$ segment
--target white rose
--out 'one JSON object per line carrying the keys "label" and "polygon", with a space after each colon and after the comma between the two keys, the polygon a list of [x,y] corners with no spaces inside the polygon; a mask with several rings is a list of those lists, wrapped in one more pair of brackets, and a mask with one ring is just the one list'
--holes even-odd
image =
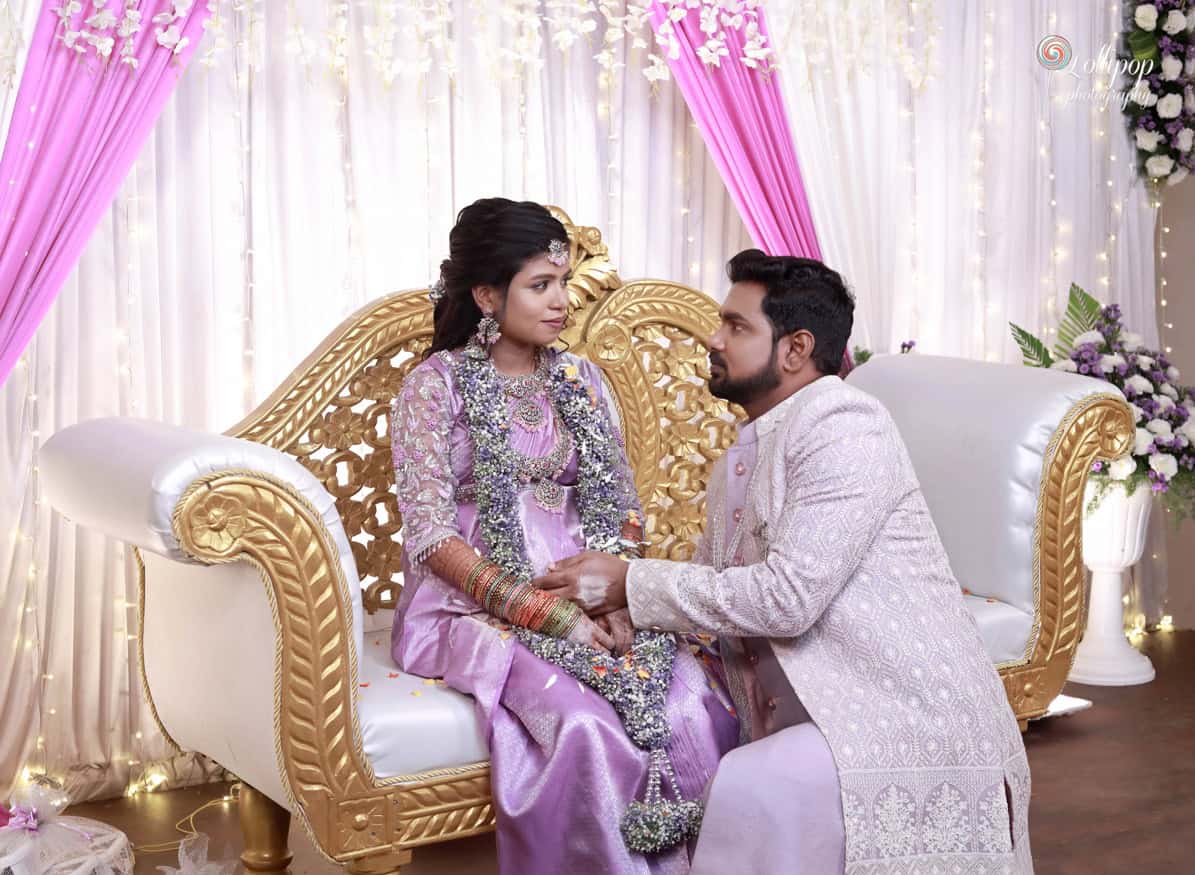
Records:
{"label": "white rose", "polygon": [[1125,480],[1136,471],[1136,463],[1130,454],[1129,456],[1124,456],[1112,462],[1109,467],[1109,475],[1114,480]]}
{"label": "white rose", "polygon": [[[1174,386],[1168,383],[1162,383],[1159,389],[1163,396],[1168,397],[1172,402],[1178,399],[1178,393]],[[1174,407],[1173,402],[1168,407]]]}
{"label": "white rose", "polygon": [[1074,340],[1073,347],[1077,348],[1082,345],[1089,343],[1093,343],[1098,346],[1104,344],[1104,338],[1101,332],[1097,330],[1092,330],[1078,335]]}
{"label": "white rose", "polygon": [[1100,365],[1105,372],[1110,372],[1115,371],[1118,366],[1127,364],[1126,360],[1119,354],[1106,354],[1101,356]]}
{"label": "white rose", "polygon": [[1144,340],[1143,336],[1134,332],[1124,332],[1121,336],[1121,340],[1126,349],[1130,351],[1135,351],[1139,349],[1143,346]]}
{"label": "white rose", "polygon": [[1164,413],[1174,408],[1175,406],[1174,401],[1165,395],[1155,395],[1154,400],[1160,413]]}
{"label": "white rose", "polygon": [[1164,420],[1155,418],[1149,421],[1146,425],[1146,429],[1152,434],[1165,437],[1169,437],[1172,432],[1170,424]]}
{"label": "white rose", "polygon": [[1175,93],[1171,93],[1159,99],[1157,103],[1157,113],[1160,118],[1175,118],[1179,115],[1183,108],[1183,97]]}
{"label": "white rose", "polygon": [[1148,379],[1140,375],[1133,375],[1125,381],[1126,388],[1132,388],[1137,394],[1152,394],[1153,390],[1153,385]]}
{"label": "white rose", "polygon": [[1144,411],[1134,403],[1129,402],[1129,405],[1134,417],[1134,422],[1137,423],[1141,422],[1145,416]]}
{"label": "white rose", "polygon": [[1143,370],[1152,370],[1156,360],[1151,356],[1139,354],[1136,358],[1136,363],[1139,368]]}
{"label": "white rose", "polygon": [[1188,170],[1184,167],[1180,166],[1171,173],[1167,178],[1167,186],[1175,186],[1188,176]]}
{"label": "white rose", "polygon": [[1193,419],[1195,419],[1195,402],[1189,401],[1183,401],[1183,406],[1188,412]]}
{"label": "white rose", "polygon": [[[1181,375],[1179,369],[1171,364],[1166,370],[1165,373],[1166,379],[1173,382],[1178,380]],[[1177,398],[1177,394],[1173,397]]]}
{"label": "white rose", "polygon": [[1135,433],[1135,443],[1133,451],[1133,455],[1147,455],[1154,441],[1154,435],[1145,429],[1138,427]]}
{"label": "white rose", "polygon": [[1184,438],[1190,443],[1195,441],[1195,419],[1189,419],[1177,428],[1177,433]]}
{"label": "white rose", "polygon": [[1174,161],[1169,156],[1163,155],[1155,155],[1146,160],[1145,167],[1147,175],[1152,178],[1161,178],[1166,176],[1170,173],[1174,166]]}
{"label": "white rose", "polygon": [[1195,112],[1195,88],[1187,87],[1184,100],[1184,107],[1189,112]]}
{"label": "white rose", "polygon": [[1153,31],[1157,25],[1158,15],[1158,10],[1153,4],[1141,4],[1136,7],[1134,15],[1134,21],[1137,26],[1143,30],[1148,31]]}
{"label": "white rose", "polygon": [[1167,55],[1162,59],[1161,70],[1161,77],[1163,80],[1170,81],[1176,80],[1181,74],[1183,70],[1183,61],[1177,57],[1172,55]]}
{"label": "white rose", "polygon": [[1190,151],[1195,142],[1195,132],[1192,128],[1184,127],[1175,138],[1175,144],[1178,149],[1183,152]]}
{"label": "white rose", "polygon": [[1156,131],[1150,131],[1143,128],[1138,128],[1135,132],[1136,145],[1141,151],[1152,152],[1157,148],[1158,143],[1161,138],[1161,134]]}
{"label": "white rose", "polygon": [[1187,20],[1185,16],[1181,11],[1175,10],[1171,10],[1168,14],[1162,29],[1169,34],[1177,34],[1186,28],[1187,24]]}
{"label": "white rose", "polygon": [[1073,360],[1069,358],[1065,358],[1055,361],[1050,367],[1053,369],[1071,373],[1077,372],[1077,366]]}
{"label": "white rose", "polygon": [[1164,453],[1155,453],[1149,457],[1149,464],[1152,469],[1162,476],[1164,480],[1168,481],[1176,475],[1178,468],[1177,460],[1174,456]]}

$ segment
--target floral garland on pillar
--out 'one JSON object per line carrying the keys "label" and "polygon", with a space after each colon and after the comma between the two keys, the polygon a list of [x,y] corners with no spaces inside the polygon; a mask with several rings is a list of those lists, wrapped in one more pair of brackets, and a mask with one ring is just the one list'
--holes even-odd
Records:
{"label": "floral garland on pillar", "polygon": [[[515,636],[532,652],[590,687],[613,705],[633,743],[651,754],[645,800],[630,803],[619,824],[628,849],[645,854],[666,850],[696,835],[702,819],[702,803],[684,799],[665,748],[672,737],[665,706],[677,647],[674,635],[637,631],[632,649],[621,658],[560,638],[548,636],[523,627],[514,627]],[[510,426],[497,373],[485,352],[468,346],[453,367],[474,447],[474,467],[481,534],[490,559],[525,584],[533,577],[519,517],[517,467],[509,439]],[[593,391],[583,381],[576,367],[557,358],[549,372],[550,401],[574,440],[579,460],[577,487],[579,511],[587,548],[617,554],[623,549],[621,530],[625,518],[635,519],[635,510],[629,509],[617,470],[617,445]],[[674,799],[664,799],[665,779]]]}
{"label": "floral garland on pillar", "polygon": [[1129,6],[1121,55],[1121,67],[1131,78],[1133,84],[1124,108],[1135,143],[1139,170],[1155,190],[1181,182],[1195,167],[1195,47],[1192,41],[1192,31],[1195,27],[1195,11],[1190,0],[1154,0]]}

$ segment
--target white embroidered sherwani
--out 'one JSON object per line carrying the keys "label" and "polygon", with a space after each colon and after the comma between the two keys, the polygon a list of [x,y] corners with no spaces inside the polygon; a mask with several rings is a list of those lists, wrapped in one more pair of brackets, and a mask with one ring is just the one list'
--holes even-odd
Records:
{"label": "white embroidered sherwani", "polygon": [[[734,449],[717,464],[709,486],[707,534],[692,564],[639,559],[628,570],[627,595],[635,626],[736,637],[766,637],[794,691],[829,744],[839,773],[848,875],[894,875],[904,873],[1031,873],[1028,831],[1029,769],[1017,723],[951,570],[902,441],[890,416],[877,400],[834,377],[823,377],[755,420],[756,456],[742,507],[727,507],[725,484]],[[749,715],[736,648],[726,648],[728,678],[741,716]]]}

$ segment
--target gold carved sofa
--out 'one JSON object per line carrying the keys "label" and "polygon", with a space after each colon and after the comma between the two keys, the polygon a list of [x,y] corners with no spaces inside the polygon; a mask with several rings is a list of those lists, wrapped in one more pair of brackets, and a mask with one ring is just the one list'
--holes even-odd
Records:
{"label": "gold carved sofa", "polygon": [[[293,815],[325,855],[358,873],[396,872],[418,846],[493,830],[486,748],[469,699],[435,681],[399,673],[389,659],[389,622],[398,589],[401,524],[394,497],[388,433],[389,402],[430,341],[431,311],[423,290],[390,295],[365,307],[338,327],[258,409],[224,435],[205,434],[143,420],[105,419],[82,423],[57,433],[41,451],[42,478],[51,501],[68,518],[131,544],[141,573],[140,642],[145,689],[163,734],[184,749],[201,751],[240,777],[245,866],[256,871],[281,871],[290,860],[285,837]],[[952,561],[971,572],[995,553],[1010,551],[999,576],[968,574],[977,616],[994,603],[1021,612],[1024,641],[1001,669],[1013,707],[1021,721],[1043,714],[1069,670],[1085,606],[1079,544],[1082,487],[1094,458],[1120,454],[1132,432],[1127,406],[1077,377],[1034,373],[1046,381],[1030,387],[1029,370],[908,356],[874,360],[850,377],[893,407],[932,503],[959,519],[940,519]],[[734,413],[707,393],[704,339],[717,323],[717,304],[703,293],[668,281],[621,282],[596,229],[576,226],[557,210],[570,232],[573,315],[562,341],[599,363],[616,393],[654,555],[685,560],[702,528],[705,485],[711,464],[734,440]],[[1002,416],[1036,393],[1040,401],[1015,422],[1036,437],[1026,443],[995,418],[953,430],[973,443],[951,450],[923,425],[974,393],[974,381],[991,383],[975,404],[1000,403]],[[1009,513],[953,512],[967,498],[977,507],[995,502]],[[942,383],[927,400],[924,381]],[[1009,540],[999,527],[1020,527]]]}

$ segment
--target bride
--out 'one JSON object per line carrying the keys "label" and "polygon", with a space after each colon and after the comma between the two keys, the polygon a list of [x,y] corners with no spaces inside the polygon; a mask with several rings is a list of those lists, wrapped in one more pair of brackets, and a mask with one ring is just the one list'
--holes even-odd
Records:
{"label": "bride", "polygon": [[[392,408],[391,438],[403,532],[403,588],[395,618],[391,650],[400,669],[437,678],[474,698],[491,754],[500,871],[507,873],[687,873],[688,861],[684,843],[648,856],[629,850],[618,826],[628,803],[648,785],[652,756],[632,742],[612,703],[525,645],[527,630],[571,642],[595,657],[627,652],[634,635],[625,611],[595,623],[573,605],[529,586],[551,563],[591,548],[634,556],[642,536],[639,504],[616,423],[616,408],[594,364],[551,348],[565,324],[568,310],[569,249],[563,225],[539,204],[489,197],[462,209],[449,237],[450,254],[433,289],[434,336],[428,356],[408,377]],[[700,796],[721,755],[737,742],[737,721],[714,692],[715,685],[690,650],[678,648],[664,702],[671,734],[667,752],[682,794]]]}

